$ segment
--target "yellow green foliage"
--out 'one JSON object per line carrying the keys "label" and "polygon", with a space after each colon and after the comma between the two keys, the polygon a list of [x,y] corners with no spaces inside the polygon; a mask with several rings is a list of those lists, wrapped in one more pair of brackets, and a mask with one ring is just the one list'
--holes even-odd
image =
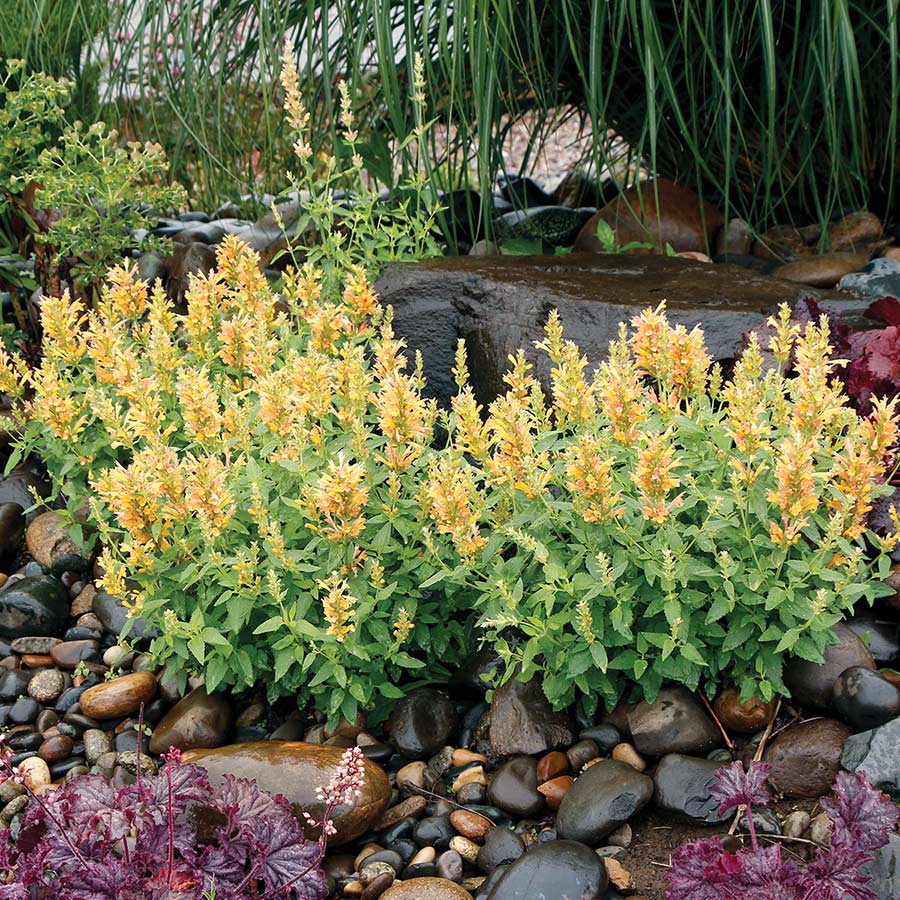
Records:
{"label": "yellow green foliage", "polygon": [[552,313],[539,346],[551,359],[552,398],[545,399],[522,352],[511,358],[506,392],[481,416],[468,380],[462,346],[455,371],[460,389],[445,423],[451,446],[430,462],[424,502],[440,536],[445,571],[431,582],[463,584],[477,595],[478,626],[507,662],[507,675],[526,679],[540,673],[549,700],[563,706],[580,694],[592,707],[600,696],[612,703],[634,681],[652,698],[666,680],[714,689],[723,676],[737,680],[746,695],[783,692],[782,667],[787,653],[818,661],[834,626],[855,603],[885,591],[874,575],[886,573],[888,551],[897,538],[865,545],[865,515],[884,488],[889,452],[896,440],[895,402],[878,403],[870,419],[858,419],[834,377],[827,322],[811,323],[801,333],[782,309],[774,345],[781,366],[794,354],[797,376],[786,380],[778,370],[764,371],[758,344],[752,343],[726,384],[706,352],[702,332],[668,324],[662,307],[641,313],[611,346],[608,359],[588,378],[586,358],[563,335],[558,316]]}

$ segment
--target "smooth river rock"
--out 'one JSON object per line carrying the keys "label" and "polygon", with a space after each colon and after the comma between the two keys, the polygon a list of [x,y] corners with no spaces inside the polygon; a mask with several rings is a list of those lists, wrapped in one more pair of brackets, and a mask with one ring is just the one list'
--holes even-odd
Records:
{"label": "smooth river rock", "polygon": [[19,579],[0,593],[0,638],[9,639],[30,636],[54,636],[64,628],[69,612],[69,598],[66,590],[57,579],[46,576],[32,576]]}
{"label": "smooth river rock", "polygon": [[627,763],[606,759],[591,766],[578,778],[562,800],[557,817],[557,833],[560,838],[575,840],[594,846],[598,845],[603,838],[628,820],[649,802],[654,792],[654,783],[651,778],[638,772]]}
{"label": "smooth river rock", "polygon": [[411,692],[397,703],[390,717],[388,725],[392,743],[407,759],[418,760],[432,756],[448,742],[458,723],[458,718],[453,704],[445,694],[430,688],[419,688]]}
{"label": "smooth river rock", "polygon": [[840,674],[849,667],[858,666],[874,669],[875,665],[872,655],[857,635],[845,623],[838,623],[833,630],[838,642],[825,648],[823,663],[815,663],[796,657],[791,658],[784,667],[784,679],[793,699],[800,704],[826,710],[832,701],[835,682]]}
{"label": "smooth river rock", "polygon": [[507,390],[503,380],[510,354],[523,347],[543,386],[549,391],[552,362],[533,343],[544,338],[543,327],[550,309],[557,308],[567,335],[578,343],[592,370],[606,358],[610,341],[618,337],[618,326],[666,298],[669,321],[689,328],[702,325],[709,353],[717,360],[731,359],[743,333],[759,324],[761,317],[774,311],[781,302],[792,304],[800,293],[831,301],[834,295],[731,265],[713,265],[681,258],[587,254],[575,253],[560,257],[452,257],[388,265],[375,285],[381,301],[394,307],[394,331],[407,341],[410,355],[419,349],[423,354],[428,394],[446,405],[456,392],[452,371],[458,338],[466,342],[475,395],[485,405]]}
{"label": "smooth river rock", "polygon": [[162,753],[173,747],[183,751],[197,749],[211,749],[223,745],[228,739],[234,716],[233,702],[218,694],[209,695],[203,685],[189,693],[171,708],[154,729],[149,746],[151,753]]}
{"label": "smooth river rock", "polygon": [[634,746],[640,753],[655,756],[662,756],[669,753],[689,753],[712,749],[721,743],[722,739],[718,730],[695,695],[684,686],[661,689],[654,702],[641,701],[627,711],[627,719]]}
{"label": "smooth river rock", "polygon": [[85,560],[80,549],[72,540],[69,534],[69,526],[59,512],[51,510],[40,514],[31,522],[26,531],[26,547],[36,561],[49,570],[55,567],[61,572],[65,568],[79,570],[85,567]]}
{"label": "smooth river rock", "polygon": [[120,635],[126,624],[130,622],[127,635],[130,641],[142,639],[148,640],[159,636],[159,630],[150,627],[142,617],[129,617],[128,611],[120,598],[102,591],[97,591],[92,602],[92,610],[103,625],[105,629],[114,635]]}
{"label": "smooth river rock", "polygon": [[712,798],[709,791],[723,762],[678,754],[668,754],[661,759],[654,774],[656,787],[654,802],[657,807],[671,813],[712,824],[716,824],[730,818],[729,814],[719,815],[719,803]]}
{"label": "smooth river rock", "polygon": [[97,720],[120,718],[138,712],[142,703],[149,703],[156,694],[156,680],[151,672],[135,672],[88,688],[79,698],[84,715]]}
{"label": "smooth river rock", "polygon": [[381,900],[472,900],[472,895],[461,886],[446,879],[434,877],[419,877],[396,883],[381,895]]}
{"label": "smooth river rock", "polygon": [[571,745],[575,736],[570,716],[564,711],[554,711],[544,695],[539,677],[526,683],[512,679],[494,691],[491,707],[489,738],[492,753],[497,756],[532,755]]}
{"label": "smooth river rock", "polygon": [[768,780],[777,791],[790,798],[818,798],[830,792],[840,767],[841,753],[850,731],[844,723],[828,719],[813,719],[793,726],[782,732],[766,749],[762,760],[772,765]]}
{"label": "smooth river rock", "polygon": [[[274,794],[282,794],[290,801],[317,819],[324,813],[324,804],[318,798],[316,792],[319,787],[326,785],[341,761],[342,749],[329,746],[287,741],[270,742],[259,741],[224,746],[216,749],[187,751],[183,756],[183,761],[197,763],[206,768],[212,780],[217,784],[225,774],[256,780],[260,787]],[[338,833],[329,841],[335,845],[346,843],[365,833],[387,808],[392,788],[386,774],[376,763],[366,759],[364,763],[364,782],[361,796],[348,805],[339,807],[332,816]]]}
{"label": "smooth river rock", "polygon": [[608,881],[606,869],[602,859],[589,847],[582,843],[568,840],[558,840],[535,845],[531,850],[510,865],[488,896],[488,900],[565,900],[605,900]]}
{"label": "smooth river rock", "polygon": [[694,191],[663,178],[630,187],[597,212],[586,224],[575,242],[576,249],[596,252],[604,249],[596,235],[597,226],[600,221],[606,222],[615,232],[617,245],[621,247],[634,242],[649,242],[662,249],[669,243],[676,252],[693,251],[708,252],[724,222],[721,212],[710,203],[702,201]]}
{"label": "smooth river rock", "polygon": [[900,715],[900,690],[893,684],[876,671],[863,667],[851,667],[843,672],[835,682],[833,702],[834,708],[844,722],[856,731],[866,731],[883,724]]}

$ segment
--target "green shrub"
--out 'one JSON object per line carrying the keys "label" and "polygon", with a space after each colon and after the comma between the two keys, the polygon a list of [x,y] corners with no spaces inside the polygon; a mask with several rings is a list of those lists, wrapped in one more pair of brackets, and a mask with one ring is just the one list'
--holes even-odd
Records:
{"label": "green shrub", "polygon": [[[115,268],[92,310],[67,294],[43,299],[43,360],[32,372],[5,354],[0,355],[0,389],[18,400],[21,437],[14,458],[38,452],[72,514],[86,505],[103,541],[104,586],[163,632],[151,649],[185,681],[190,672],[203,671],[208,689],[266,684],[270,697],[295,694],[302,703],[311,698],[332,717],[354,718],[360,707],[376,718],[399,693],[400,679],[441,677],[469,646],[459,591],[424,592],[420,587],[439,567],[425,558],[419,490],[434,435],[435,403],[423,399],[420,364],[411,372],[373,291],[364,265],[432,249],[432,219],[415,206],[382,209],[365,193],[353,207],[340,207],[330,194],[342,168],[332,157],[320,183],[298,140],[301,173],[296,184],[313,196],[307,207],[320,236],[303,266],[286,272],[278,295],[260,271],[258,255],[231,236],[218,249],[218,271],[190,281],[186,314],[178,316],[159,285],[153,292],[129,268]],[[291,117],[304,127],[298,97],[289,90]]]}
{"label": "green shrub", "polygon": [[439,553],[446,566],[429,584],[463,584],[477,596],[478,623],[507,663],[505,678],[542,676],[545,693],[558,708],[581,696],[589,709],[601,698],[611,705],[634,684],[651,700],[666,681],[714,690],[723,678],[735,680],[745,698],[786,692],[781,673],[788,654],[819,662],[834,626],[857,602],[882,595],[889,559],[881,552],[873,562],[864,543],[864,515],[883,487],[887,452],[896,439],[895,402],[879,404],[870,419],[858,419],[832,375],[827,323],[810,323],[801,335],[784,308],[773,344],[782,363],[794,354],[797,376],[786,380],[776,369],[765,373],[755,340],[725,385],[706,353],[701,332],[670,326],[661,310],[636,317],[630,339],[624,330],[592,380],[585,377],[586,360],[563,335],[557,314],[551,315],[541,347],[552,359],[552,403],[548,405],[521,351],[507,376],[508,392],[492,404],[483,423],[469,386],[462,347],[456,372],[461,389],[445,424],[451,436],[450,454],[432,460],[423,503],[439,532]]}
{"label": "green shrub", "polygon": [[[110,266],[121,261],[127,250],[159,243],[149,239],[135,240],[132,231],[153,225],[147,218],[184,205],[187,197],[181,186],[163,184],[169,166],[160,145],[133,143],[121,147],[118,134],[99,122],[85,128],[78,123],[66,130],[57,144],[42,151],[34,167],[19,179],[20,183],[35,182],[38,186],[34,201],[37,206],[58,211],[50,220],[48,227],[37,232],[37,243],[50,258],[41,261],[53,273],[66,260],[63,283],[76,284],[91,298],[96,284],[101,280]],[[48,280],[52,289],[60,286],[52,275]]]}
{"label": "green shrub", "polygon": [[104,543],[105,589],[125,597],[127,576],[133,580],[132,609],[163,631],[151,650],[184,678],[192,671],[204,672],[207,687],[267,685],[269,696],[294,695],[352,720],[360,707],[377,716],[403,676],[438,677],[465,649],[466,635],[453,592],[429,593],[420,587],[438,568],[424,557],[417,491],[432,439],[435,408],[421,397],[422,375],[410,371],[362,269],[352,270],[337,295],[323,293],[320,274],[310,266],[286,275],[280,301],[258,269],[258,256],[232,237],[219,247],[219,271],[191,282],[185,316],[176,315],[160,287],[151,294],[131,269],[116,269],[93,312],[68,297],[44,299],[44,359],[35,371],[13,373],[7,358],[0,389],[22,396],[25,386],[35,394],[25,406],[20,452],[38,451],[73,510],[86,503]]}

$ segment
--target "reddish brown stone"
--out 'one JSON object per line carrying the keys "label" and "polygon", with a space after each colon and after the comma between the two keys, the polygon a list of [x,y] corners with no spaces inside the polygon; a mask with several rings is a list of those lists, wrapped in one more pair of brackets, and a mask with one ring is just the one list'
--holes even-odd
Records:
{"label": "reddish brown stone", "polygon": [[81,697],[81,706],[84,714],[94,719],[103,720],[122,717],[137,711],[142,703],[147,703],[155,697],[156,683],[154,675],[148,672],[139,672],[123,676],[87,689]]}
{"label": "reddish brown stone", "polygon": [[725,221],[720,211],[710,203],[703,202],[695,192],[666,179],[658,179],[628,189],[613,201],[602,208],[587,222],[575,241],[575,249],[598,252],[604,249],[596,235],[598,222],[604,221],[614,230],[618,247],[633,243],[650,243],[661,250],[668,244],[676,251],[707,251],[713,244],[717,233]]}
{"label": "reddish brown stone", "polygon": [[851,731],[843,722],[827,719],[813,719],[791,727],[780,734],[764,753],[763,761],[772,765],[768,779],[771,785],[779,792],[787,797],[816,799],[830,792],[840,767],[840,758],[844,743]]}
{"label": "reddish brown stone", "polygon": [[563,775],[557,777],[538,786],[538,791],[543,794],[549,807],[553,810],[557,810],[564,797],[572,787],[574,780],[570,775]]}
{"label": "reddish brown stone", "polygon": [[52,666],[54,662],[52,656],[41,654],[24,654],[21,658],[21,663],[24,668],[40,668]]}
{"label": "reddish brown stone", "polygon": [[453,811],[450,816],[450,822],[458,833],[471,840],[478,842],[482,842],[487,831],[492,827],[493,823],[485,817],[469,810],[462,809]]}
{"label": "reddish brown stone", "polygon": [[714,702],[714,711],[726,729],[736,732],[750,734],[766,727],[774,712],[777,701],[774,699],[768,702],[764,702],[754,697],[744,703],[740,703],[740,690],[730,685],[719,692]]}
{"label": "reddish brown stone", "polygon": [[51,648],[51,658],[60,668],[74,670],[80,662],[87,661],[98,662],[99,642],[94,640],[65,641]]}
{"label": "reddish brown stone", "polygon": [[[300,809],[308,812],[315,818],[321,818],[325,805],[318,799],[317,788],[328,783],[341,761],[341,749],[328,746],[287,741],[260,741],[230,745],[216,749],[189,751],[183,754],[183,760],[201,765],[206,768],[213,783],[219,783],[225,774],[254,779],[263,790],[283,795]],[[388,806],[391,789],[387,775],[375,762],[364,759],[364,780],[361,795],[335,811],[333,818],[337,833],[329,842],[336,845],[350,841],[368,831]]]}
{"label": "reddish brown stone", "polygon": [[560,775],[568,773],[569,769],[569,760],[566,754],[560,751],[553,751],[543,756],[538,762],[536,771],[538,784],[548,781]]}
{"label": "reddish brown stone", "polygon": [[51,762],[64,759],[71,753],[74,743],[70,737],[58,734],[45,740],[38,749],[38,756],[47,762]]}

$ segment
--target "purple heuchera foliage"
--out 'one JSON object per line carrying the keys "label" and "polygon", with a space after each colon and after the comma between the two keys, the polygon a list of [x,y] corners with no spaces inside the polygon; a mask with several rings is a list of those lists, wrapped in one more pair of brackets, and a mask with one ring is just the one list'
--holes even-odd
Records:
{"label": "purple heuchera foliage", "polygon": [[[869,878],[859,872],[862,866],[873,859],[872,852],[888,842],[888,833],[896,823],[900,812],[892,801],[870,784],[863,773],[850,774],[842,771],[837,777],[833,799],[822,799],[821,805],[831,819],[831,840],[829,849],[818,849],[814,861],[804,867],[782,854],[781,844],[761,846],[752,834],[753,846],[735,853],[724,851],[718,838],[706,839],[685,844],[673,853],[666,900],[849,900],[879,900],[868,886]],[[717,781],[711,792],[723,811],[746,804],[750,820],[753,805],[764,805],[770,797],[762,786],[770,767],[754,761],[746,774],[741,763],[737,762],[718,770]]]}
{"label": "purple heuchera foliage", "polygon": [[252,781],[226,777],[220,786],[212,786],[203,767],[179,763],[174,753],[156,776],[144,776],[135,784],[116,790],[103,775],[86,775],[30,804],[15,843],[0,835],[0,873],[13,873],[14,883],[4,884],[0,874],[0,900],[199,900],[214,887],[215,900],[320,900],[327,895],[326,879],[320,865],[324,845],[307,839],[286,798],[267,795]]}

